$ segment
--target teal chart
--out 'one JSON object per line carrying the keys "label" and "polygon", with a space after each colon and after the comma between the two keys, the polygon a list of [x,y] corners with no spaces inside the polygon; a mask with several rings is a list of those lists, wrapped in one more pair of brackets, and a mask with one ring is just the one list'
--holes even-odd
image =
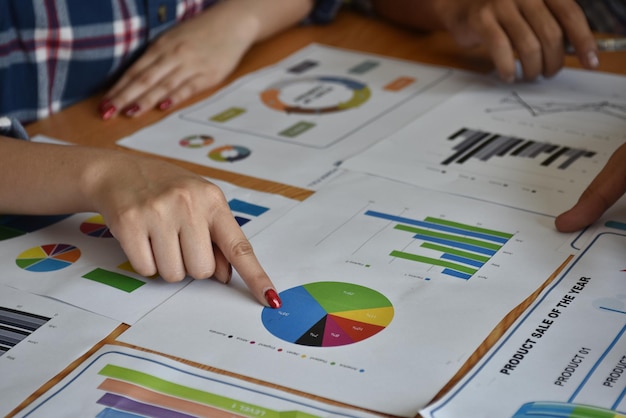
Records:
{"label": "teal chart", "polygon": [[316,282],[288,289],[280,294],[284,305],[278,309],[264,308],[262,315],[262,321],[267,330],[275,336],[283,340],[300,345],[319,347],[328,347],[341,346],[356,343],[371,337],[385,329],[393,319],[394,309],[390,301],[382,294],[372,289],[355,284],[335,282]]}

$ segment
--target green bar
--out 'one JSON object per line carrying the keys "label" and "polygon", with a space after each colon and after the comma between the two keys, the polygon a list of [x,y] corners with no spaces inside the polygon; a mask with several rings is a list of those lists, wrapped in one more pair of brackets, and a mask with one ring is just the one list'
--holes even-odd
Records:
{"label": "green bar", "polygon": [[145,284],[143,281],[121,274],[98,268],[82,276],[83,277],[118,289],[130,293]]}
{"label": "green bar", "polygon": [[446,261],[422,256],[394,250],[388,255],[395,257],[428,264],[433,265],[445,267],[458,271],[469,274],[473,275],[477,270],[469,267]]}
{"label": "green bar", "polygon": [[618,416],[615,411],[611,411],[598,408],[592,406],[580,405],[576,405],[570,413],[571,417],[599,418],[614,418]]}
{"label": "green bar", "polygon": [[514,234],[497,231],[478,227],[468,225],[451,221],[430,217],[426,217],[425,220],[426,222],[453,227],[469,231],[481,233],[509,239],[514,236]]}
{"label": "green bar", "polygon": [[419,228],[412,227],[404,225],[398,224],[393,228],[396,229],[414,233],[436,238],[445,239],[453,241],[467,244],[489,249],[496,251],[503,247],[499,244],[490,243],[480,240],[469,238],[443,233],[436,232]]}
{"label": "green bar", "polygon": [[376,61],[367,60],[353,67],[348,71],[349,73],[358,74],[363,74],[378,66],[379,66],[380,63]]}
{"label": "green bar", "polygon": [[[108,364],[98,373],[101,375],[139,385],[143,387],[169,395],[234,412],[249,416],[269,418],[322,418],[310,414],[296,411],[290,411],[280,412],[267,409],[263,407],[218,395],[197,389],[171,382],[149,374],[134,370],[114,365]],[[254,412],[249,414],[245,410],[250,410]]]}
{"label": "green bar", "polygon": [[279,135],[288,137],[293,138],[301,134],[314,127],[315,124],[308,122],[301,121],[286,129],[280,132],[279,131]]}
{"label": "green bar", "polygon": [[225,122],[238,116],[246,112],[246,110],[242,108],[234,107],[232,107],[210,118],[211,121],[220,122]]}
{"label": "green bar", "polygon": [[471,253],[460,250],[455,249],[432,243],[425,242],[420,245],[420,247],[438,251],[459,256],[478,261],[485,263],[490,260],[490,257],[479,255],[480,254]]}

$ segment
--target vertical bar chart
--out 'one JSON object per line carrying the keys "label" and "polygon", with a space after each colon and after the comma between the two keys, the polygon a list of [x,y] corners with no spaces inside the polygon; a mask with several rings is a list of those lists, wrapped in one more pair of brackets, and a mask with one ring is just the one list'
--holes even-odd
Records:
{"label": "vertical bar chart", "polygon": [[495,157],[524,158],[537,161],[539,166],[546,167],[555,167],[560,170],[565,170],[577,161],[583,158],[590,158],[596,155],[594,151],[572,148],[549,143],[515,137],[466,128],[462,128],[446,138],[450,141],[455,141],[452,154],[441,162],[442,165],[463,164],[472,158],[485,163]]}
{"label": "vertical bar chart", "polygon": [[425,250],[421,253],[409,252],[398,250],[392,250],[389,255],[396,258],[442,268],[442,274],[462,279],[468,280],[502,248],[514,234],[470,225],[433,217],[427,217],[422,220],[413,219],[371,210],[367,210],[364,215],[395,222],[392,229],[409,233],[414,240],[419,241],[419,248]]}
{"label": "vertical bar chart", "polygon": [[8,308],[0,307],[0,357],[20,342],[26,338],[51,319],[47,317]]}

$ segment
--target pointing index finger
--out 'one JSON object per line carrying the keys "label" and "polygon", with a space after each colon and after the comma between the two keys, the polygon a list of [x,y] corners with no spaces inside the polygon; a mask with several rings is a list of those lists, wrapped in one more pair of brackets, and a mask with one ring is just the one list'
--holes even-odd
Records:
{"label": "pointing index finger", "polygon": [[230,214],[214,219],[212,237],[214,243],[219,247],[226,258],[244,281],[256,299],[265,306],[269,306],[273,308],[278,308],[282,304],[274,285],[255,255],[252,246],[235,220]]}

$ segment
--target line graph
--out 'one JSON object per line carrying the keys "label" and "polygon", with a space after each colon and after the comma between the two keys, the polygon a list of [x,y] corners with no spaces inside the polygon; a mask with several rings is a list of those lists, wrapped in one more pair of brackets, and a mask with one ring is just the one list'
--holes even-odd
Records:
{"label": "line graph", "polygon": [[518,92],[513,91],[510,96],[505,97],[501,101],[502,106],[484,109],[486,113],[493,113],[524,109],[534,117],[538,117],[560,113],[587,112],[598,113],[617,118],[626,121],[626,104],[622,104],[605,100],[577,103],[562,101],[550,101],[543,99],[536,100],[522,97]]}

